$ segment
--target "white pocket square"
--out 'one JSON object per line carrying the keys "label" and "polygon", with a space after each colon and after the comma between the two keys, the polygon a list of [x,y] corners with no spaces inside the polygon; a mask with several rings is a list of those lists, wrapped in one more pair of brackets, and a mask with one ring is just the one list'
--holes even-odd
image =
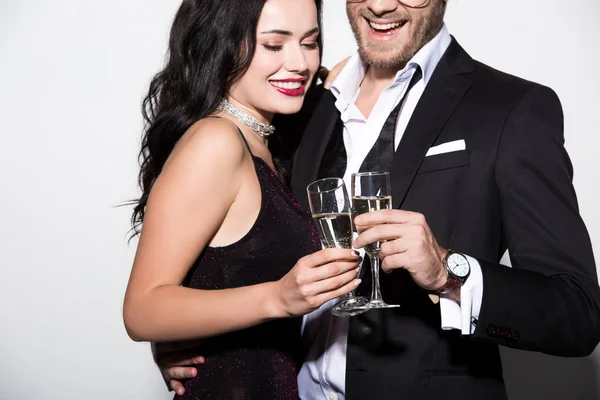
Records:
{"label": "white pocket square", "polygon": [[457,140],[449,142],[444,143],[436,146],[431,147],[426,154],[426,157],[440,154],[458,151],[465,150],[466,148],[466,144],[464,139],[460,139],[462,140]]}

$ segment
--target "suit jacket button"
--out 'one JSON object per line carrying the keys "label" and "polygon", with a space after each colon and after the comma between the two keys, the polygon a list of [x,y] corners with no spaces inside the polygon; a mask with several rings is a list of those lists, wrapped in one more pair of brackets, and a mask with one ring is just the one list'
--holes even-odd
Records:
{"label": "suit jacket button", "polygon": [[497,335],[497,331],[495,326],[491,324],[490,324],[486,326],[486,332],[488,336],[492,337],[496,337]]}
{"label": "suit jacket button", "polygon": [[520,339],[520,335],[519,331],[515,330],[513,330],[512,334],[512,338],[515,342],[519,340]]}

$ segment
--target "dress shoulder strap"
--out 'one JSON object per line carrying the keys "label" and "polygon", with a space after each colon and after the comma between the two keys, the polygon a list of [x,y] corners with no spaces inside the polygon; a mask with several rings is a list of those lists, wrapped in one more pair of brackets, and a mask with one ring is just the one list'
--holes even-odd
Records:
{"label": "dress shoulder strap", "polygon": [[[236,127],[246,147],[251,155],[254,156],[246,139],[239,127],[238,128],[236,124]],[[215,116],[211,115],[212,116],[208,116],[205,118],[218,118],[223,119],[223,118],[219,116]]]}

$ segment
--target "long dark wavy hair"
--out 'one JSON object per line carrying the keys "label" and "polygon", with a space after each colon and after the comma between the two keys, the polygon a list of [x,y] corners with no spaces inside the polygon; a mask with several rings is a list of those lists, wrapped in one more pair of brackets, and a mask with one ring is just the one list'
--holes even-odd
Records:
{"label": "long dark wavy hair", "polygon": [[[138,182],[142,191],[141,197],[133,202],[132,229],[134,236],[140,233],[149,194],[166,161],[176,144],[191,125],[215,112],[220,101],[226,94],[231,85],[247,71],[255,53],[257,24],[266,0],[184,0],[176,14],[171,30],[165,67],[152,79],[148,93],[143,100],[142,111],[145,124],[139,156],[140,166]],[[281,150],[281,159],[272,150],[274,161],[280,172],[285,173],[286,157],[290,156],[284,135],[275,134],[269,141],[269,148]],[[321,27],[321,0],[315,0],[318,13],[318,22]],[[323,41],[319,35],[319,50]]]}

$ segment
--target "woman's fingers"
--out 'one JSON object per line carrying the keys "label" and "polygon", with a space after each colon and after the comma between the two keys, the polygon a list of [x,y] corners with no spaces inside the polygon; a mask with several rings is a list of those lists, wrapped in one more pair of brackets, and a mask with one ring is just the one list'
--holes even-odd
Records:
{"label": "woman's fingers", "polygon": [[361,259],[348,262],[349,261],[341,262],[335,262],[311,269],[308,273],[310,274],[307,280],[309,283],[316,282],[326,280],[330,278],[339,276],[349,271],[355,271],[360,265]]}
{"label": "woman's fingers", "polygon": [[361,282],[361,279],[352,279],[350,282],[332,291],[326,292],[316,296],[316,300],[319,304],[323,304],[333,299],[337,298],[350,292],[356,289]]}
{"label": "woman's fingers", "polygon": [[[353,284],[358,287],[358,283],[360,283],[358,279],[356,279],[358,272],[358,268],[355,267],[345,273],[322,280],[315,282],[308,287],[309,295],[312,296],[318,297],[324,294],[331,293],[335,294],[336,291],[345,286],[349,284]],[[334,295],[332,298],[338,297]]]}

